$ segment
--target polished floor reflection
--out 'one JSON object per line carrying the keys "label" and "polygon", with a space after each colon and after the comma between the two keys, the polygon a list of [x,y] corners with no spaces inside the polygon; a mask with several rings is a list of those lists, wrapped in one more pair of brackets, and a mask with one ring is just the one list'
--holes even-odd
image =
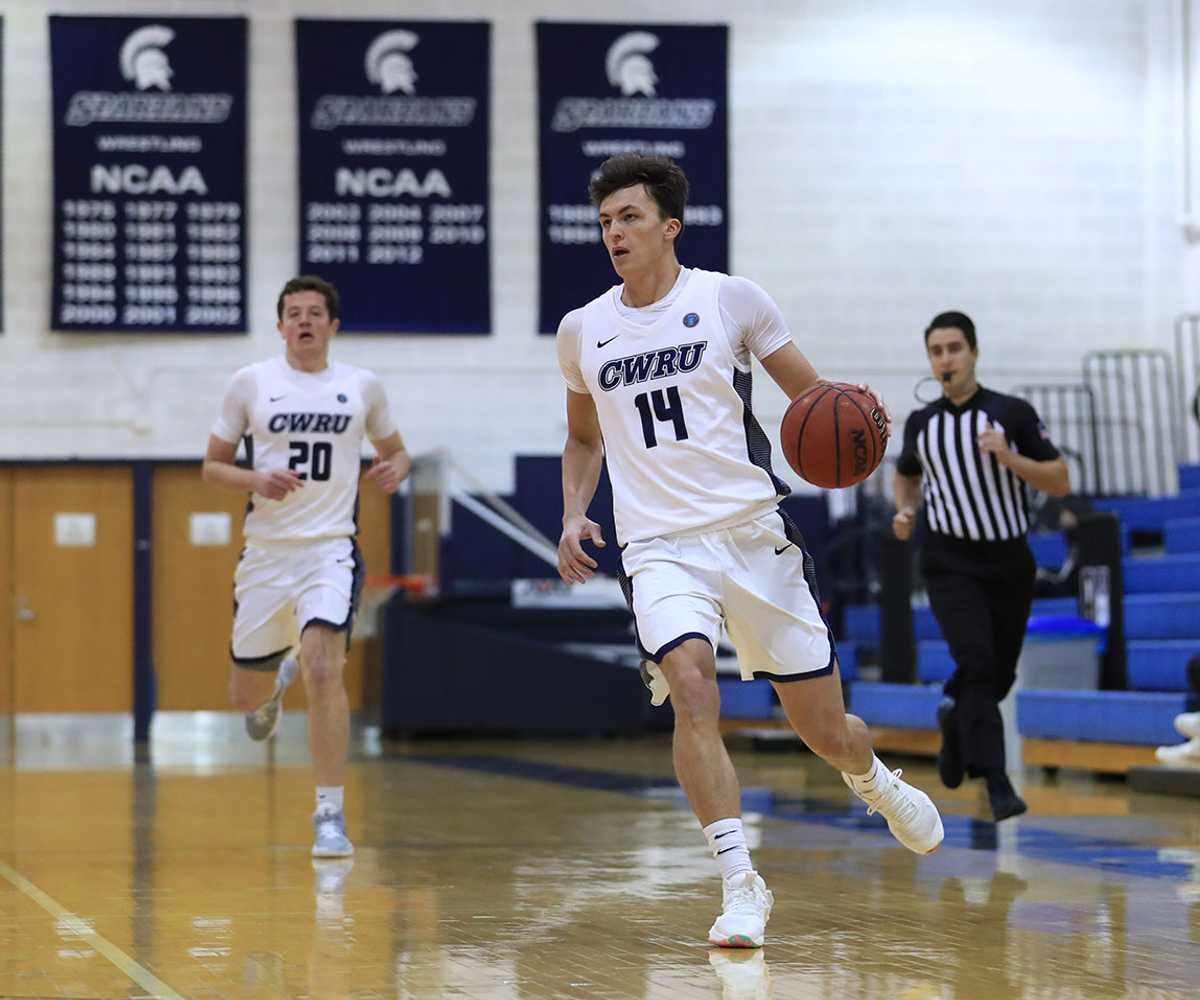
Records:
{"label": "polished floor reflection", "polygon": [[150,762],[122,760],[123,744],[97,735],[55,741],[50,726],[26,733],[0,771],[0,998],[519,998],[874,998],[896,1000],[1032,998],[1196,997],[1200,979],[1200,811],[1190,802],[1128,793],[1124,784],[1063,775],[1055,784],[1029,773],[1030,814],[996,828],[974,790],[938,791],[932,770],[904,761],[906,775],[934,793],[946,817],[947,842],[937,854],[921,860],[894,844],[878,817],[868,818],[834,774],[802,754],[736,754],[756,861],[777,896],[766,947],[761,953],[711,951],[703,941],[720,896],[713,863],[672,779],[666,741],[549,743],[419,743],[380,751],[361,739],[347,790],[349,828],[359,850],[352,862],[314,862],[309,858],[312,781],[303,763],[302,720],[289,719],[275,751],[254,747],[218,717],[189,734],[182,724],[156,743]]}

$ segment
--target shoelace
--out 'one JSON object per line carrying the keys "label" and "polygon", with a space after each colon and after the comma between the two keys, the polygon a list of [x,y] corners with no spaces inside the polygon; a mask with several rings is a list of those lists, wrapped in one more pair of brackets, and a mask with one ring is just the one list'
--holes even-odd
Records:
{"label": "shoelace", "polygon": [[317,838],[322,839],[329,837],[340,837],[344,835],[340,818],[337,813],[332,813],[317,818]]}
{"label": "shoelace", "polygon": [[765,899],[760,902],[756,884],[752,882],[740,886],[728,889],[725,896],[723,912],[727,913],[740,912],[749,912],[757,914],[764,908]]}
{"label": "shoelace", "polygon": [[[885,802],[889,805],[896,805],[905,815],[895,817],[904,821],[912,819],[919,810],[917,804],[909,797],[903,794],[898,783],[893,781],[884,789],[880,790],[874,802],[868,802],[867,816],[875,814]],[[899,779],[902,774],[902,769],[898,768],[890,774],[895,779]]]}

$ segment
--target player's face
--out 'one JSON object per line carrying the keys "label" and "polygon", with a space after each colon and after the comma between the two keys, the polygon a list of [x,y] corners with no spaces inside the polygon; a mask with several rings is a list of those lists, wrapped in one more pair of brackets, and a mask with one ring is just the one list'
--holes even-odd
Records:
{"label": "player's face", "polygon": [[278,323],[278,328],[290,354],[299,358],[322,357],[327,349],[329,341],[337,331],[340,323],[330,317],[324,296],[318,291],[307,290],[289,294],[284,297],[282,315]]}
{"label": "player's face", "polygon": [[658,205],[646,190],[645,185],[639,184],[615,191],[599,205],[599,217],[604,245],[608,251],[615,270],[622,277],[653,269],[665,255],[673,252],[674,238],[681,228],[678,220],[662,218]]}
{"label": "player's face", "polygon": [[970,386],[975,377],[976,352],[970,348],[962,330],[956,327],[933,328],[927,339],[927,351],[932,373],[947,393],[951,394]]}

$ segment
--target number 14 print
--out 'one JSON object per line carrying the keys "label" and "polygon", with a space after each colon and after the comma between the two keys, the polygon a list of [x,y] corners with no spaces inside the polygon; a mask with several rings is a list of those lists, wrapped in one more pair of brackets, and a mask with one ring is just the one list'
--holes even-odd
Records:
{"label": "number 14 print", "polygon": [[674,426],[676,441],[687,440],[688,434],[678,388],[672,385],[665,390],[655,390],[651,393],[642,393],[635,397],[634,402],[640,414],[646,448],[655,448],[658,443],[655,421],[664,423],[671,422]]}

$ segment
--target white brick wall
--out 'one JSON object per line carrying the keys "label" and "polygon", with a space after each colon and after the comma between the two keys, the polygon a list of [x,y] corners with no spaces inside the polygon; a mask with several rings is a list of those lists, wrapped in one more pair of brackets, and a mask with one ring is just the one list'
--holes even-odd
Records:
{"label": "white brick wall", "polygon": [[[762,284],[779,300],[802,346],[824,374],[876,383],[902,419],[923,366],[921,331],[931,314],[952,306],[972,313],[980,330],[983,378],[999,388],[1036,377],[1071,378],[1088,347],[1168,343],[1173,313],[1199,304],[1187,281],[1200,269],[1178,226],[1180,171],[1179,42],[1175,4],[1120,0],[807,0],[757,0],[731,5],[713,0],[661,0],[653,19],[730,22],[733,268]],[[297,227],[292,17],[328,15],[328,3],[287,0],[169,2],[58,0],[61,13],[246,14],[251,18],[249,195],[252,334],[205,339],[66,335],[49,333],[51,180],[47,6],[38,0],[0,3],[5,18],[4,121],[5,334],[0,339],[0,457],[199,455],[228,372],[275,350],[274,298],[296,262]],[[498,489],[508,486],[513,453],[557,451],[566,428],[551,339],[536,336],[537,246],[534,19],[587,17],[597,9],[567,2],[441,0],[436,6],[350,0],[338,16],[486,18],[494,22],[492,203],[494,335],[483,338],[398,337],[343,341],[336,355],[381,372],[411,448],[448,447]],[[760,409],[772,433],[785,401],[760,379]],[[646,19],[642,1],[609,0],[604,20]]]}

